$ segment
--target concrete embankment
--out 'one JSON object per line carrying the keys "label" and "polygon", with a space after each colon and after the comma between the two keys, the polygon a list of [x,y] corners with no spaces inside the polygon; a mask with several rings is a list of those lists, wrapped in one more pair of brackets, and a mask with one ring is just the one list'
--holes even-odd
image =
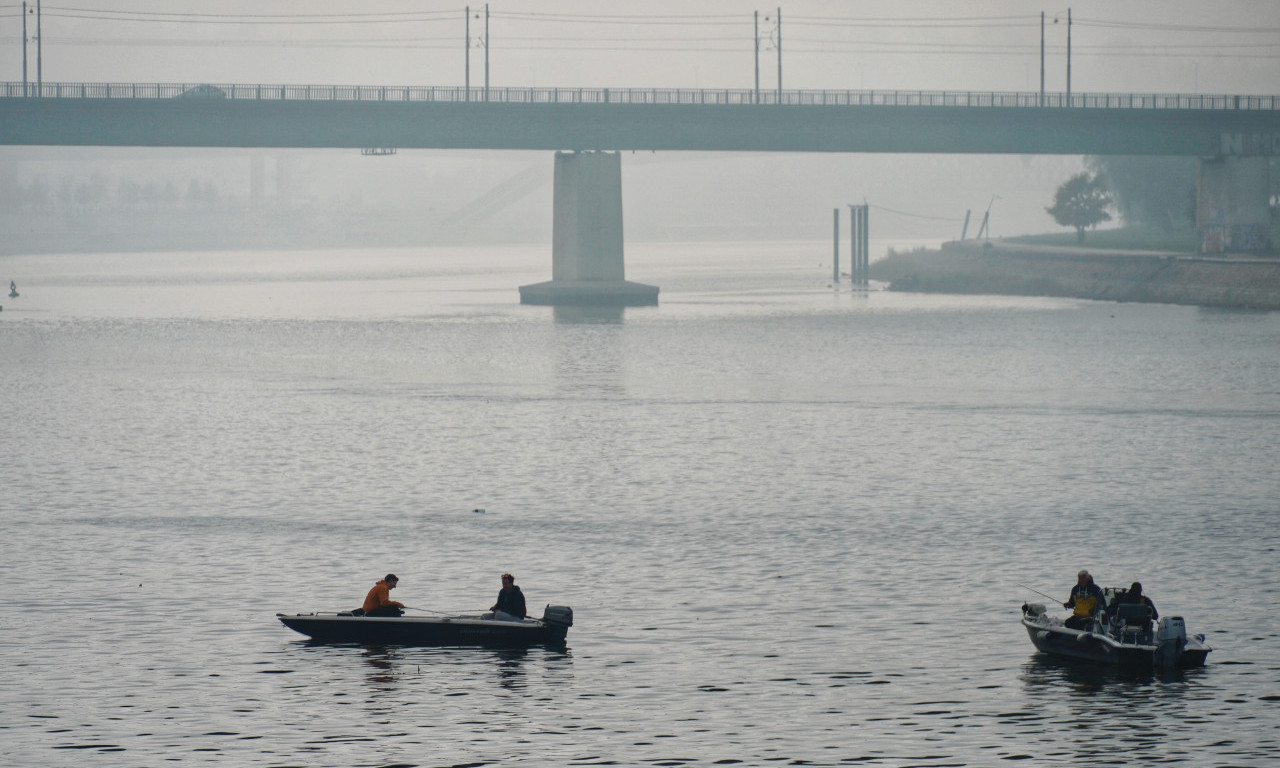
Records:
{"label": "concrete embankment", "polygon": [[894,253],[870,265],[870,278],[890,283],[890,290],[942,293],[1067,297],[1111,301],[1146,302],[1247,309],[1280,310],[1280,257],[1228,257],[1214,258],[1162,252],[1064,248],[997,241],[966,241],[946,243],[940,249]]}

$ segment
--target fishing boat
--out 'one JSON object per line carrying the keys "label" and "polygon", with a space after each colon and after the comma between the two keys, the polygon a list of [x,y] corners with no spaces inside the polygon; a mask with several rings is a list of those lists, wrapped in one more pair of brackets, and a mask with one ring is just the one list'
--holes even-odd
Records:
{"label": "fishing boat", "polygon": [[1066,626],[1062,618],[1048,615],[1044,603],[1025,603],[1022,607],[1022,623],[1035,647],[1042,652],[1056,656],[1134,669],[1183,669],[1203,666],[1211,649],[1203,634],[1188,636],[1183,618],[1179,616],[1162,617],[1153,628],[1152,609],[1146,605],[1117,602],[1125,590],[1116,588],[1104,588],[1105,605],[1114,607],[1093,620],[1087,629],[1075,629]]}
{"label": "fishing boat", "polygon": [[565,642],[568,629],[573,625],[572,607],[547,605],[541,619],[528,618],[512,620],[496,619],[487,614],[420,617],[416,616],[367,616],[358,611],[329,613],[275,614],[286,627],[309,637],[313,642],[326,643],[376,645],[524,647],[536,645],[559,645]]}

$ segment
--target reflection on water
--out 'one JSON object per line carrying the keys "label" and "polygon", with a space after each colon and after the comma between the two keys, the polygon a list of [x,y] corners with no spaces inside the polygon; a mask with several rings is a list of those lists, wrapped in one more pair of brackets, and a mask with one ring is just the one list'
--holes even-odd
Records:
{"label": "reflection on water", "polygon": [[398,676],[397,662],[401,656],[396,648],[369,646],[363,649],[363,659],[370,668],[367,673],[367,679],[373,689],[378,690],[390,690],[392,685],[397,682]]}
{"label": "reflection on water", "polygon": [[626,308],[619,306],[554,306],[554,318],[557,323],[576,324],[619,324],[623,322]]}
{"label": "reflection on water", "polygon": [[1044,654],[1037,655],[1023,667],[1020,678],[1029,693],[1038,688],[1050,688],[1054,690],[1069,690],[1086,696],[1117,690],[1128,690],[1134,687],[1147,687],[1155,685],[1176,685],[1187,681],[1204,672],[1204,668],[1187,670],[1132,667],[1093,664],[1086,661],[1060,658]]}
{"label": "reflection on water", "polygon": [[524,663],[528,656],[528,649],[509,649],[497,651],[496,656],[499,683],[501,687],[511,690],[524,688],[525,678]]}
{"label": "reflection on water", "polygon": [[1212,698],[1212,667],[1162,673],[1126,670],[1039,656],[1022,667],[1019,676],[1028,699],[1028,710],[1037,727],[1059,732],[1082,732],[1075,748],[1076,762],[1097,764],[1120,761],[1135,764],[1147,762],[1159,753],[1163,762],[1177,762],[1194,753],[1204,735],[1193,734],[1192,723],[1203,723],[1213,715],[1207,706]]}
{"label": "reflection on water", "polygon": [[[420,687],[424,683],[440,684],[459,673],[469,679],[491,679],[501,688],[512,691],[524,691],[530,687],[530,672],[535,673],[539,686],[564,684],[571,679],[572,653],[565,644],[542,645],[516,648],[374,646],[294,641],[287,648],[300,653],[293,659],[299,669],[314,668],[340,686],[359,680],[360,690],[378,695],[396,694]],[[363,676],[359,679],[352,674],[358,670],[355,661],[363,662]]]}

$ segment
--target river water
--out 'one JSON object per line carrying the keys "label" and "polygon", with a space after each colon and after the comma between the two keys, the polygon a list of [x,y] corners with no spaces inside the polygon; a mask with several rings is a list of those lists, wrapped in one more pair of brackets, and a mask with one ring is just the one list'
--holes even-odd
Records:
{"label": "river water", "polygon": [[[608,313],[519,306],[516,286],[549,278],[548,248],[502,248],[4,257],[0,270],[23,294],[0,302],[0,606],[0,764],[10,766],[161,766],[855,765],[860,766],[1126,765],[1271,766],[1280,761],[1280,631],[1276,525],[1280,478],[1280,315],[1038,298],[914,295],[831,287],[828,246],[821,243],[629,245],[628,278],[661,286],[661,306]],[[1159,677],[1100,672],[1038,657],[1017,620],[1029,586],[1063,599],[1082,566],[1110,586],[1141,579],[1163,615],[1180,615],[1214,647],[1207,668]],[[277,623],[274,613],[353,608],[382,573],[401,576],[395,597],[415,608],[448,611],[487,607],[509,569],[537,614],[546,602],[574,606],[567,651],[314,647]]]}

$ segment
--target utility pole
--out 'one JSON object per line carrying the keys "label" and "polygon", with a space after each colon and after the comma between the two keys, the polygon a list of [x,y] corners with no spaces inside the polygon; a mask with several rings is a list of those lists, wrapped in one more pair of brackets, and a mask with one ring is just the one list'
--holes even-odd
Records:
{"label": "utility pole", "polygon": [[469,6],[466,6],[464,11],[465,17],[465,25],[464,29],[465,41],[464,49],[465,51],[464,88],[465,92],[464,101],[470,101],[470,54],[471,40],[469,31],[470,13]]}
{"label": "utility pole", "polygon": [[1041,11],[1040,38],[1040,92],[1038,105],[1044,107],[1045,85],[1045,12]]}
{"label": "utility pole", "polygon": [[42,88],[42,44],[41,21],[41,0],[36,0],[37,32],[36,36],[37,46],[37,96],[43,95]]}
{"label": "utility pole", "polygon": [[484,38],[485,60],[485,73],[484,96],[484,101],[489,101],[489,53],[490,47],[489,24],[489,6],[487,2],[485,5],[485,33]]}
{"label": "utility pole", "polygon": [[755,29],[754,38],[755,60],[755,76],[754,103],[759,104],[760,79],[759,64],[760,43],[759,30],[759,11],[754,11],[754,20]]}
{"label": "utility pole", "polygon": [[778,90],[778,104],[782,104],[782,91],[783,87],[782,66],[782,29],[781,10],[778,6],[776,19],[777,25],[777,34],[778,82],[777,86]]}
{"label": "utility pole", "polygon": [[22,31],[23,55],[23,97],[29,95],[27,57],[27,43],[28,39],[27,32],[27,2],[24,0],[22,7],[23,18]]}
{"label": "utility pole", "polygon": [[1068,7],[1067,44],[1067,60],[1066,83],[1066,92],[1067,102],[1066,106],[1070,106],[1071,100],[1071,46],[1072,18],[1071,9]]}

